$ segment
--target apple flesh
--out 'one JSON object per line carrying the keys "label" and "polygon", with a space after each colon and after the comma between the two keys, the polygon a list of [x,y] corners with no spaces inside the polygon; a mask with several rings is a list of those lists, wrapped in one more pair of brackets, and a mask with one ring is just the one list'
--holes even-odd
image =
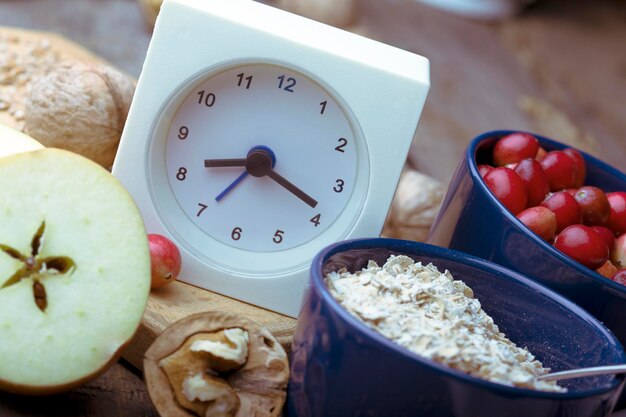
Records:
{"label": "apple flesh", "polygon": [[117,359],[121,350],[132,338],[141,320],[150,289],[150,262],[147,239],[141,216],[131,196],[111,174],[94,162],[71,152],[49,148],[0,158],[0,389],[18,393],[35,394],[49,394],[71,389],[96,376]]}
{"label": "apple flesh", "polygon": [[180,272],[182,264],[180,252],[176,245],[172,241],[166,237],[158,234],[149,234],[148,238],[151,262],[151,288],[159,288],[169,284],[177,278]]}

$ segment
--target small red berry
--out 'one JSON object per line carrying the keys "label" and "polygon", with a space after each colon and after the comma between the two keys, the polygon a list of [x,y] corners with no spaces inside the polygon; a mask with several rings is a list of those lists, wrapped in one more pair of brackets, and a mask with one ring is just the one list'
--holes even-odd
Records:
{"label": "small red berry", "polygon": [[515,215],[526,208],[527,201],[526,186],[520,177],[511,169],[503,167],[498,167],[490,171],[484,178],[485,183],[497,199],[509,210]]}
{"label": "small red berry", "polygon": [[562,151],[566,154],[575,162],[576,170],[576,179],[573,187],[583,187],[586,176],[586,164],[583,155],[577,150],[573,148],[567,148]]}
{"label": "small red berry", "polygon": [[598,233],[607,244],[607,247],[608,245],[610,252],[614,247],[616,239],[612,231],[609,229],[605,227],[601,226],[592,226],[592,229]]}
{"label": "small red berry", "polygon": [[599,188],[591,186],[583,186],[577,190],[574,196],[582,211],[583,217],[583,224],[591,226],[598,225],[604,225],[609,218],[610,212],[610,207],[609,202],[604,192]]}
{"label": "small red berry", "polygon": [[566,192],[560,191],[548,195],[541,205],[551,210],[556,215],[557,223],[557,233],[559,233],[568,226],[582,222],[582,211],[575,198]]}
{"label": "small red berry", "polygon": [[576,162],[563,151],[552,151],[547,153],[545,157],[540,162],[541,165],[548,177],[551,191],[559,191],[567,188],[571,188],[575,186],[577,178],[577,169]]}
{"label": "small red berry", "polygon": [[482,164],[477,166],[480,176],[484,178],[485,175],[490,171],[494,169],[495,168],[489,165]]}
{"label": "small red berry", "polygon": [[500,138],[494,147],[493,156],[494,165],[498,166],[503,166],[508,164],[515,163],[527,158],[534,158],[537,154],[539,147],[539,143],[535,137],[529,134],[523,133],[513,133]]}
{"label": "small red berry", "polygon": [[555,214],[546,207],[539,206],[537,207],[533,207],[526,209],[515,216],[530,229],[546,241],[551,241],[556,232],[557,223]]}
{"label": "small red berry", "polygon": [[515,171],[525,183],[527,192],[528,200],[527,205],[531,207],[539,205],[544,200],[545,196],[549,193],[550,189],[547,175],[544,171],[539,162],[531,158],[520,161],[516,166]]}
{"label": "small red berry", "polygon": [[591,269],[595,270],[603,265],[609,259],[609,249],[604,241],[594,230],[587,226],[577,224],[566,227],[557,237],[553,246],[566,255],[583,265]]}
{"label": "small red berry", "polygon": [[616,235],[620,235],[626,232],[626,192],[621,191],[619,192],[615,192],[607,193],[606,195],[610,208],[609,218],[606,224],[607,227],[613,231]]}
{"label": "small red berry", "polygon": [[151,288],[157,288],[162,287],[174,281],[180,272],[182,264],[180,252],[176,245],[166,237],[158,234],[148,234],[148,238],[151,262]]}

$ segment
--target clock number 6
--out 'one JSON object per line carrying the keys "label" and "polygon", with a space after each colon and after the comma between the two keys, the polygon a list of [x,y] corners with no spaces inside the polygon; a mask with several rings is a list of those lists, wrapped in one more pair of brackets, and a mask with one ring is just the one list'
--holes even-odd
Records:
{"label": "clock number 6", "polygon": [[231,234],[231,238],[236,241],[240,240],[242,235],[242,230],[240,227],[236,227],[232,230]]}
{"label": "clock number 6", "polygon": [[215,104],[216,98],[215,94],[211,93],[207,94],[205,90],[201,90],[197,93],[198,97],[199,95],[198,104],[203,104],[207,107],[211,107]]}
{"label": "clock number 6", "polygon": [[341,179],[337,179],[336,181],[337,185],[332,189],[337,193],[341,193],[344,189],[344,186],[345,182]]}
{"label": "clock number 6", "polygon": [[273,241],[274,243],[279,244],[283,241],[283,235],[285,232],[279,229],[275,232],[273,239]]}

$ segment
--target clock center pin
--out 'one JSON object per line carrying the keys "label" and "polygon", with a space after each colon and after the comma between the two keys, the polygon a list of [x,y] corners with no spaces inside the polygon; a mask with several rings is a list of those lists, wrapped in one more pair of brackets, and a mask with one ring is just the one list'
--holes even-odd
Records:
{"label": "clock center pin", "polygon": [[268,175],[272,170],[276,161],[275,153],[268,147],[264,146],[255,146],[248,152],[245,165],[246,171],[251,175],[255,177],[262,177]]}

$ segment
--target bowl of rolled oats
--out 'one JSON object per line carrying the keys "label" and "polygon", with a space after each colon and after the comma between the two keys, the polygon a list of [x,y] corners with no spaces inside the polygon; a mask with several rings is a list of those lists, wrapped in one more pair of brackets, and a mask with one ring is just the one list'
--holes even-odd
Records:
{"label": "bowl of rolled oats", "polygon": [[[494,195],[481,176],[481,168],[491,163],[496,145],[501,138],[517,132],[513,131],[493,131],[481,134],[470,143],[449,186],[438,215],[431,228],[428,243],[464,252],[488,260],[516,271],[554,290],[578,304],[605,324],[625,346],[626,344],[626,327],[623,320],[626,315],[626,286],[602,275],[601,270],[608,265],[617,271],[610,261],[620,267],[615,258],[620,257],[618,244],[614,245],[608,261],[596,271],[588,268],[554,247],[553,243],[559,232],[551,239],[546,240],[533,232]],[[607,193],[618,194],[626,190],[626,174],[596,158],[583,152],[579,152],[585,163],[584,185],[596,187]],[[532,133],[543,152],[564,151],[569,145]],[[541,205],[546,204],[549,196],[583,189],[576,185],[560,192],[555,190],[550,184],[551,191]],[[542,161],[538,154],[534,159]],[[566,173],[574,171],[570,166]]]}
{"label": "bowl of rolled oats", "polygon": [[583,417],[609,416],[624,385],[624,376],[598,376],[546,383],[536,378],[547,373],[577,368],[626,363],[626,352],[611,332],[586,311],[549,289],[517,273],[490,262],[455,251],[422,243],[391,239],[358,239],[334,244],[323,250],[313,261],[311,275],[293,340],[288,405],[289,417],[376,416],[508,416]]}

